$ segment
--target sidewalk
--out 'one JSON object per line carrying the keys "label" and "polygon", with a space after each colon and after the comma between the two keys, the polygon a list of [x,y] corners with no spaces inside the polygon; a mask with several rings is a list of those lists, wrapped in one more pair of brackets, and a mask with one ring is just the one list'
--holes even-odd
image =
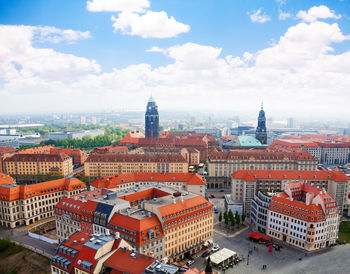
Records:
{"label": "sidewalk", "polygon": [[[219,224],[215,224],[214,227],[214,231],[219,234],[225,237],[231,238],[235,237],[243,232],[249,228],[249,226],[245,224],[243,228],[243,224],[238,231],[233,231],[229,228],[223,227],[226,225]],[[229,233],[226,232],[229,231]]]}

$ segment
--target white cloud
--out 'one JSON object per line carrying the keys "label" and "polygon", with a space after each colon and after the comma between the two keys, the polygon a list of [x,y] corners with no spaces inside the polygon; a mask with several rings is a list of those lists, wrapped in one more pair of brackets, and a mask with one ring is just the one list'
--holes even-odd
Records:
{"label": "white cloud", "polygon": [[262,8],[258,9],[258,10],[247,14],[251,16],[250,17],[251,21],[255,23],[263,23],[267,22],[271,20],[270,15],[269,17],[266,13],[262,13]]}
{"label": "white cloud", "polygon": [[315,6],[311,8],[307,11],[302,11],[304,10],[299,11],[296,16],[301,19],[305,22],[313,22],[317,20],[318,19],[325,19],[330,18],[337,19],[341,18],[341,15],[338,15],[334,12],[336,11],[330,10],[327,6],[321,5],[319,6]]}
{"label": "white cloud", "polygon": [[287,0],[276,0],[277,3],[281,6],[285,5],[287,2]]}
{"label": "white cloud", "polygon": [[316,117],[329,119],[350,116],[348,105],[350,98],[350,50],[340,53],[335,52],[333,44],[344,42],[350,38],[342,32],[338,24],[315,21],[311,23],[300,23],[289,28],[274,44],[255,52],[245,52],[243,56],[223,55],[223,50],[219,47],[189,43],[164,48],[152,47],[149,51],[163,53],[171,59],[169,64],[153,67],[149,64],[133,64],[120,69],[99,73],[97,64],[92,60],[64,54],[48,49],[35,48],[32,43],[33,32],[19,27],[5,31],[0,27],[0,61],[0,73],[3,84],[0,88],[2,111],[17,111],[12,105],[18,106],[24,111],[33,110],[33,106],[39,106],[43,110],[49,111],[60,110],[90,111],[105,109],[135,108],[143,110],[149,94],[153,93],[161,110],[172,109],[182,109],[216,111],[221,114],[224,110],[234,114],[244,115],[248,113],[255,117],[263,96],[268,116]]}
{"label": "white cloud", "polygon": [[159,47],[155,46],[154,46],[149,49],[144,50],[147,52],[158,52],[163,53],[165,54],[166,52],[167,51]]}
{"label": "white cloud", "polygon": [[285,20],[291,17],[291,14],[287,12],[284,12],[280,10],[279,13],[279,20]]}
{"label": "white cloud", "polygon": [[145,9],[149,8],[150,4],[148,0],[93,0],[91,1],[87,1],[87,10],[91,12],[119,12],[123,11],[136,12],[143,12],[146,10]]}
{"label": "white cloud", "polygon": [[182,23],[178,22],[172,17],[168,17],[167,13],[163,11],[159,12],[148,11],[144,14],[140,15],[136,13],[128,12],[121,12],[118,17],[112,16],[111,19],[113,22],[113,26],[115,31],[119,31],[124,34],[141,36],[143,38],[165,38],[176,37],[178,34],[187,32],[191,29],[189,26]]}
{"label": "white cloud", "polygon": [[82,38],[88,38],[89,32],[78,32],[71,30],[61,30],[56,28],[48,27],[18,26],[0,25],[0,80],[4,81],[8,81],[12,79],[29,79],[30,82],[35,78],[57,80],[66,80],[73,79],[92,72],[99,72],[100,68],[95,61],[69,54],[65,54],[57,52],[49,48],[36,48],[32,45],[34,41],[50,41],[56,43],[63,40],[72,41]]}
{"label": "white cloud", "polygon": [[34,36],[34,40],[37,42],[43,42],[48,41],[54,43],[59,43],[63,41],[72,42],[82,39],[87,39],[91,37],[91,35],[89,31],[84,31],[86,32],[72,30],[70,29],[66,30],[58,29],[59,28],[44,26],[46,27],[29,27],[32,29]]}

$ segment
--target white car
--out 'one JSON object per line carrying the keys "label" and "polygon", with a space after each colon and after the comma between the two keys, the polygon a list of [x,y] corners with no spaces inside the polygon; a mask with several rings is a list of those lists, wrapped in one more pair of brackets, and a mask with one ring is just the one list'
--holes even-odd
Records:
{"label": "white car", "polygon": [[185,264],[188,266],[192,265],[193,263],[194,265],[194,260],[190,260]]}
{"label": "white car", "polygon": [[212,252],[215,252],[219,250],[221,248],[219,246],[215,246],[212,248]]}

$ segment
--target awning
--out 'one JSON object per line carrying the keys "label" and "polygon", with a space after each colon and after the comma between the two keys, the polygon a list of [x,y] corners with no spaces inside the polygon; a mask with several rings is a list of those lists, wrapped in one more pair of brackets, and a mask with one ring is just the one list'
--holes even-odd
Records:
{"label": "awning", "polygon": [[210,256],[210,260],[214,265],[218,265],[226,261],[231,258],[235,257],[237,254],[237,253],[233,251],[226,248],[224,248],[211,255]]}
{"label": "awning", "polygon": [[257,232],[253,232],[247,235],[249,236],[249,237],[257,240],[261,239],[269,241],[270,239],[269,237],[264,235]]}

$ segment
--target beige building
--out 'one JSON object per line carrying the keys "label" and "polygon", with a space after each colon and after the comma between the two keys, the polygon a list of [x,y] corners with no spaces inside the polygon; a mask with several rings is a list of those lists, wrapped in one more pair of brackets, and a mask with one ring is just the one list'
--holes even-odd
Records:
{"label": "beige building", "polygon": [[31,175],[59,175],[65,177],[72,176],[73,172],[73,163],[71,157],[63,153],[59,153],[55,154],[16,154],[10,157],[8,157],[4,160],[5,168],[7,174],[16,176]]}
{"label": "beige building", "polygon": [[349,204],[350,206],[349,192],[350,178],[340,171],[325,171],[315,170],[311,171],[299,170],[273,170],[269,171],[265,170],[239,170],[232,174],[232,189],[231,194],[232,200],[242,204],[246,215],[249,216],[250,212],[251,202],[254,197],[259,191],[282,191],[288,183],[297,181],[306,182],[321,189],[326,190],[336,201],[339,207],[340,214],[347,215],[349,214]]}
{"label": "beige building", "polygon": [[208,188],[231,188],[231,175],[238,170],[317,170],[317,162],[311,154],[306,151],[296,152],[275,152],[263,150],[232,150],[228,152],[221,152],[213,150],[208,159],[208,169],[209,175],[207,179],[208,184]]}
{"label": "beige building", "polygon": [[87,188],[81,180],[75,179],[61,179],[29,185],[17,185],[13,182],[9,182],[0,185],[0,225],[11,228],[14,228],[20,225],[28,225],[43,219],[55,216],[54,215],[54,210],[56,205],[60,200],[64,196],[68,197],[72,195],[76,195]]}
{"label": "beige building", "polygon": [[338,237],[339,223],[339,210],[336,201],[326,192],[316,187],[303,182],[285,184],[285,192],[275,195],[272,199],[269,209],[267,219],[267,235],[305,250],[310,251],[325,248],[335,244]]}
{"label": "beige building", "polygon": [[84,164],[85,176],[90,177],[97,177],[112,176],[120,174],[135,172],[149,172],[172,173],[184,173],[188,172],[188,163],[183,156],[175,154],[149,154],[151,155],[143,154],[93,154],[88,157]]}

